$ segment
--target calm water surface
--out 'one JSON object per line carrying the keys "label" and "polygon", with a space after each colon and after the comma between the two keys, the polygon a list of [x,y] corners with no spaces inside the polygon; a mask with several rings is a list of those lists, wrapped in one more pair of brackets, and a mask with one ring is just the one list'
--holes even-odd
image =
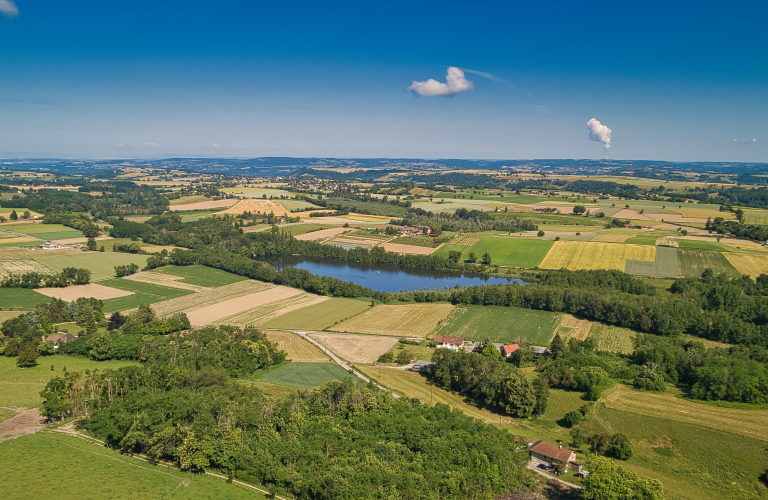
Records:
{"label": "calm water surface", "polygon": [[272,262],[279,269],[290,266],[304,269],[317,275],[334,277],[344,281],[349,281],[382,292],[390,292],[407,291],[462,286],[470,286],[486,284],[492,284],[525,283],[518,279],[510,279],[491,277],[484,277],[478,274],[424,269],[385,264],[356,263],[331,259],[314,258],[299,256],[290,257],[286,256]]}

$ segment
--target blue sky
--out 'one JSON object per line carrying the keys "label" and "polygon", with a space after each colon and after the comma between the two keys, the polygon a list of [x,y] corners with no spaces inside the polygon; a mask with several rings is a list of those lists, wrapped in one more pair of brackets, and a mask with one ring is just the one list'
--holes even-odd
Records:
{"label": "blue sky", "polygon": [[[458,158],[602,158],[603,144],[590,140],[586,123],[593,117],[612,130],[610,158],[704,161],[768,161],[768,2],[552,2],[331,2],[139,1],[129,2],[0,0],[0,69],[0,154],[90,157],[142,157],[180,154],[198,156],[304,156]],[[415,81],[445,80],[449,67],[461,68],[473,88],[447,96],[418,96],[406,89]]]}

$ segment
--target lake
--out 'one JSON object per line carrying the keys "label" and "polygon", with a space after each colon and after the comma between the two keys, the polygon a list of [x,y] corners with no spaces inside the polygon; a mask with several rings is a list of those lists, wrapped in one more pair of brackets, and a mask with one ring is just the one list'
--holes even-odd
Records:
{"label": "lake", "polygon": [[341,280],[354,283],[381,292],[388,292],[409,291],[460,286],[474,286],[486,284],[494,284],[525,283],[519,279],[490,277],[483,276],[479,274],[417,268],[386,264],[358,263],[332,259],[314,258],[299,256],[285,256],[271,262],[280,270],[285,267],[294,267],[304,269],[316,275],[336,277]]}

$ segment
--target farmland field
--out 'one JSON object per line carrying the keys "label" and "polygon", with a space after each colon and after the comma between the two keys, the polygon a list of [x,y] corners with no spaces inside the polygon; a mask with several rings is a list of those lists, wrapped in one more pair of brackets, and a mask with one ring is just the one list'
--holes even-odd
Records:
{"label": "farmland field", "polygon": [[429,255],[433,253],[434,249],[430,247],[417,246],[413,245],[397,243],[384,243],[382,246],[386,251],[395,253],[404,254]]}
{"label": "farmland field", "polygon": [[144,271],[123,277],[125,280],[143,283],[152,284],[196,292],[208,289],[208,287],[204,287],[183,282],[183,277],[162,272],[158,270]]}
{"label": "farmland field", "polygon": [[215,287],[227,285],[246,280],[247,278],[221,270],[201,265],[195,265],[191,266],[165,266],[154,271],[181,277],[184,282],[195,286],[208,287]]}
{"label": "farmland field", "polygon": [[114,267],[118,265],[124,265],[135,263],[141,268],[145,267],[147,256],[134,254],[105,252],[80,252],[79,254],[50,257],[41,257],[34,259],[57,272],[61,272],[65,267],[86,268],[92,271],[91,280],[96,281],[107,279],[114,277]]}
{"label": "farmland field", "polygon": [[[591,239],[591,241],[595,242],[614,243],[636,243],[634,242],[629,242],[628,239],[646,238],[642,237],[633,236],[630,234],[601,234]],[[649,244],[647,243],[638,243],[641,244]]]}
{"label": "farmland field", "polygon": [[50,302],[49,298],[31,289],[15,288],[0,288],[0,310],[31,310],[38,304],[44,302]]}
{"label": "farmland field", "polygon": [[748,275],[755,278],[761,274],[768,273],[768,255],[762,255],[742,253],[729,252],[724,255],[728,262],[740,273],[744,275]]}
{"label": "farmland field", "polygon": [[[4,465],[3,473],[0,477],[0,490],[19,500],[35,500],[43,498],[116,499],[166,498],[173,499],[210,499],[215,498],[248,499],[264,499],[263,494],[213,477],[181,471],[177,469],[155,465],[125,455],[117,451],[77,438],[51,432],[43,432],[0,443],[0,460]],[[40,480],[29,482],[30,474]],[[56,470],[60,466],[67,471]]]}
{"label": "farmland field", "polygon": [[715,274],[725,273],[731,276],[736,276],[739,274],[735,267],[729,262],[724,253],[678,249],[678,256],[681,275],[688,277],[700,277],[704,270],[708,268],[712,270]]}
{"label": "farmland field", "polygon": [[338,298],[330,298],[330,299],[287,313],[260,325],[265,328],[282,328],[294,330],[322,330],[341,322],[365,311],[370,308],[370,302],[361,300]]}
{"label": "farmland field", "polygon": [[669,278],[677,278],[680,274],[677,252],[675,248],[659,246],[656,251],[656,258],[655,262],[640,261],[634,260],[627,260],[625,271],[626,273],[638,276],[664,277]]}
{"label": "farmland field", "polygon": [[572,270],[614,269],[624,271],[627,260],[648,261],[652,262],[656,260],[656,247],[648,245],[638,245],[606,243],[556,241],[539,266],[543,269],[560,269],[564,268]]}
{"label": "farmland field", "polygon": [[123,297],[131,295],[131,292],[94,283],[83,285],[76,285],[60,288],[44,288],[36,289],[37,292],[48,297],[54,297],[66,301],[72,301],[82,297],[90,297],[102,300],[106,300],[110,299]]}
{"label": "farmland field", "polygon": [[380,355],[388,351],[398,342],[396,338],[384,336],[379,336],[360,334],[324,333],[313,333],[308,336],[313,339],[338,356],[353,363],[372,363],[376,361]]}
{"label": "farmland field", "polygon": [[123,312],[138,307],[140,303],[153,304],[191,294],[191,291],[152,284],[132,281],[120,278],[99,282],[102,285],[133,293],[129,296],[104,300],[104,313],[111,313],[117,311]]}
{"label": "farmland field", "polygon": [[[253,321],[263,316],[259,309],[263,307],[273,306],[263,314],[268,316],[277,312],[283,303],[288,307],[293,304],[295,296],[308,295],[304,292],[293,288],[278,286],[265,288],[241,295],[234,295],[222,301],[211,300],[205,305],[201,304],[184,310],[193,325],[221,324],[225,321],[229,324],[238,325],[242,321]],[[213,290],[220,290],[228,287],[221,287],[217,289],[209,289],[204,292],[201,292],[197,295],[204,295]],[[227,285],[232,288],[235,285]]]}
{"label": "farmland field", "polygon": [[768,225],[768,211],[760,210],[753,210],[745,209],[743,217],[743,223],[750,225]]}
{"label": "farmland field", "polygon": [[53,270],[33,259],[25,259],[21,260],[4,260],[0,261],[0,281],[13,274],[18,275],[28,272],[36,272],[40,274],[49,275],[54,274]]}
{"label": "farmland field", "polygon": [[[324,302],[329,298],[299,291],[295,293],[296,289],[285,288],[285,292],[292,293],[284,298],[280,296],[283,286],[279,289],[273,289],[243,297],[244,300],[248,300],[258,304],[258,298],[253,295],[267,294],[265,300],[272,300],[214,321],[215,324],[223,324],[243,326],[248,325],[261,325],[284,314],[299,310],[307,306]],[[236,309],[226,307],[224,309]]]}
{"label": "farmland field", "polygon": [[12,231],[24,234],[43,240],[56,240],[80,237],[84,237],[81,231],[59,224],[26,224],[17,226],[3,227],[4,230]]}
{"label": "farmland field", "polygon": [[647,245],[655,245],[658,238],[658,236],[636,236],[628,238],[624,242],[628,244]]}
{"label": "farmland field", "polygon": [[270,341],[276,344],[279,349],[287,352],[287,359],[293,362],[329,362],[329,357],[321,352],[318,348],[298,335],[290,332],[272,331],[264,331]]}
{"label": "farmland field", "polygon": [[[38,358],[36,366],[22,369],[16,366],[16,358],[6,357],[0,357],[0,407],[16,406],[21,407],[37,407],[43,402],[39,394],[45,387],[49,380],[57,376],[63,376],[64,367],[70,372],[74,371],[115,369],[124,366],[138,365],[138,362],[113,360],[105,361],[94,361],[84,357],[64,355],[56,355],[52,356],[42,356]],[[50,370],[53,364],[54,370]]]}
{"label": "farmland field", "polygon": [[290,213],[283,206],[271,200],[251,199],[245,199],[240,201],[235,205],[218,213],[227,214],[241,214],[245,211],[251,212],[272,213],[276,216],[282,216]]}
{"label": "farmland field", "polygon": [[563,314],[560,323],[556,329],[556,333],[559,333],[562,339],[565,340],[572,338],[579,340],[586,340],[590,333],[594,323],[588,320],[579,319],[569,314]]}
{"label": "farmland field", "polygon": [[681,239],[677,240],[679,248],[685,249],[696,250],[707,250],[721,252],[728,249],[723,248],[723,246],[713,241],[712,242],[697,240]]}
{"label": "farmland field", "polygon": [[533,343],[549,343],[560,321],[562,315],[550,312],[499,306],[463,306],[457,308],[434,334],[458,336],[463,337],[467,340],[482,341],[488,338],[495,342],[513,342],[518,339],[524,338]]}
{"label": "farmland field", "polygon": [[616,352],[624,354],[628,354],[634,351],[634,343],[633,339],[636,334],[634,331],[620,327],[598,323],[594,323],[591,332],[592,337],[597,337],[596,349],[604,351]]}
{"label": "farmland field", "polygon": [[431,255],[437,256],[439,257],[448,258],[451,251],[457,251],[463,253],[470,247],[462,245],[458,245],[447,243],[449,244],[444,244],[435,250]]}
{"label": "farmland field", "polygon": [[383,335],[424,337],[430,333],[450,314],[455,307],[449,304],[410,304],[406,305],[378,305],[363,313],[330,328],[331,331],[376,334]]}
{"label": "farmland field", "polygon": [[553,241],[499,237],[487,237],[479,241],[465,252],[464,257],[473,252],[478,260],[487,252],[492,256],[492,264],[522,267],[538,267],[553,245]]}
{"label": "farmland field", "polygon": [[264,291],[272,288],[272,285],[268,285],[261,282],[250,280],[240,282],[187,295],[181,296],[155,304],[153,307],[157,314],[163,316],[170,315],[177,312],[190,312],[229,300]]}
{"label": "farmland field", "polygon": [[275,384],[302,389],[312,389],[322,385],[326,382],[332,380],[342,380],[346,378],[355,376],[346,371],[335,363],[288,363],[265,373],[259,380]]}

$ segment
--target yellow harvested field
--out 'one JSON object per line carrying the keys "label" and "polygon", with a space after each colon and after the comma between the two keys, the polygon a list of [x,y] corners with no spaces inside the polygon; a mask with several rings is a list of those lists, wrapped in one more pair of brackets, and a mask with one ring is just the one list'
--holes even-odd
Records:
{"label": "yellow harvested field", "polygon": [[199,203],[209,201],[211,199],[201,195],[197,195],[195,196],[186,196],[170,200],[169,206],[173,207],[181,205],[189,205],[195,203]]}
{"label": "yellow harvested field", "polygon": [[155,271],[146,271],[123,277],[123,279],[139,282],[164,286],[174,288],[198,292],[210,289],[210,287],[207,287],[180,282],[185,278],[182,276],[178,276]]}
{"label": "yellow harvested field", "polygon": [[338,227],[336,228],[323,229],[302,234],[295,237],[298,241],[316,241],[334,237],[338,235],[343,233],[353,231],[349,228]]}
{"label": "yellow harvested field", "polygon": [[596,242],[621,243],[634,236],[634,234],[600,234],[589,241]]}
{"label": "yellow harvested field", "polygon": [[272,213],[276,216],[280,216],[289,214],[285,207],[271,200],[249,199],[245,199],[240,201],[235,205],[223,211],[218,212],[224,214],[228,213],[235,214],[241,214],[244,212],[258,212],[264,214]]}
{"label": "yellow harvested field", "polygon": [[723,212],[713,209],[696,208],[690,204],[683,204],[681,208],[671,207],[672,210],[680,213],[687,218],[697,218],[706,220],[706,219],[711,217],[713,219],[717,217],[721,217],[726,220],[732,220],[736,219],[735,215],[731,212]]}
{"label": "yellow harvested field", "polygon": [[[687,217],[677,214],[656,214],[646,213],[645,215],[655,221],[671,222],[690,223],[705,223],[707,219],[705,218],[693,218]],[[686,229],[690,231],[690,227]]]}
{"label": "yellow harvested field", "polygon": [[169,207],[171,211],[205,210],[221,208],[234,206],[237,201],[236,199],[222,199],[220,200],[212,200],[193,203],[182,204]]}
{"label": "yellow harvested field", "polygon": [[739,273],[750,276],[754,279],[761,274],[768,273],[768,255],[749,254],[745,253],[725,252],[723,254],[728,261],[734,266]]}
{"label": "yellow harvested field", "polygon": [[768,441],[768,428],[765,424],[768,420],[768,410],[724,408],[685,400],[668,393],[655,393],[648,391],[640,391],[632,389],[622,384],[618,384],[606,392],[603,399],[607,407],[629,412],[688,423],[750,437],[764,441]]}
{"label": "yellow harvested field", "polygon": [[0,280],[4,279],[10,275],[18,275],[30,272],[36,272],[45,275],[51,275],[55,272],[43,264],[31,259],[25,259],[23,260],[6,260],[0,261]]}
{"label": "yellow harvested field", "polygon": [[652,220],[651,217],[645,214],[641,214],[637,211],[632,209],[623,209],[613,215],[613,218],[623,219],[638,220]]}
{"label": "yellow harvested field", "polygon": [[6,233],[1,237],[0,242],[1,244],[6,245],[20,243],[30,243],[37,242],[34,244],[41,244],[43,240],[29,236],[6,236],[12,233]]}
{"label": "yellow harvested field", "polygon": [[592,328],[593,322],[586,320],[581,320],[569,314],[564,314],[557,328],[555,333],[559,333],[564,340],[572,338],[579,340],[586,340]]}
{"label": "yellow harvested field", "polygon": [[719,243],[732,248],[741,249],[755,250],[762,251],[768,250],[768,248],[761,244],[755,242],[742,240],[738,241],[732,241],[724,240]]}
{"label": "yellow harvested field", "polygon": [[77,248],[67,248],[47,250],[42,250],[36,247],[29,247],[25,248],[21,247],[0,247],[0,261],[9,260],[30,259],[38,257],[48,257],[68,255],[82,254],[81,250]]}
{"label": "yellow harvested field", "polygon": [[392,243],[384,243],[382,246],[386,251],[395,253],[406,254],[425,255],[429,255],[436,250],[436,248],[424,247],[413,245],[402,244]]}
{"label": "yellow harvested field", "polygon": [[439,193],[438,191],[431,190],[424,188],[414,187],[408,192],[411,194],[423,196],[433,196]]}
{"label": "yellow harvested field", "polygon": [[268,284],[253,280],[246,280],[184,296],[153,304],[152,305],[153,310],[160,316],[167,316],[179,312],[184,312],[188,313],[196,309],[216,304],[235,298],[264,291],[271,289],[274,285]]}
{"label": "yellow harvested field", "polygon": [[293,362],[329,362],[329,357],[321,352],[318,348],[298,335],[290,332],[274,331],[266,331],[265,334],[270,341],[276,344],[279,349],[286,351],[287,355],[287,359]]}
{"label": "yellow harvested field", "polygon": [[335,243],[349,244],[364,245],[374,246],[382,242],[380,240],[376,239],[362,238],[342,237],[340,238],[336,238],[332,241]]}
{"label": "yellow harvested field", "polygon": [[[286,300],[296,295],[305,294],[300,290],[282,286],[275,286],[268,289],[227,299],[213,304],[195,308],[186,312],[192,325],[203,326],[211,323],[241,325],[241,323],[226,321],[221,321],[227,318],[237,318],[239,314],[272,303],[285,304]],[[212,289],[202,294],[214,292],[219,289]]]}
{"label": "yellow harvested field", "polygon": [[[442,403],[462,411],[471,417],[476,418],[487,423],[499,423],[499,415],[476,407],[466,403],[467,397],[448,391],[436,386],[430,386],[425,376],[415,372],[381,367],[358,367],[363,373],[375,379],[383,385],[408,397],[417,398],[426,404],[433,404]],[[510,417],[502,417],[505,424],[511,423]]]}
{"label": "yellow harvested field", "polygon": [[393,218],[389,217],[370,215],[354,213],[351,213],[344,216],[346,218],[358,221],[377,223],[388,223]]}
{"label": "yellow harvested field", "polygon": [[331,328],[332,331],[363,333],[396,336],[425,337],[436,329],[438,323],[448,317],[456,307],[450,304],[408,304],[406,305],[377,305],[370,309]]}
{"label": "yellow harvested field", "polygon": [[541,263],[539,267],[543,269],[556,269],[583,270],[612,269],[624,271],[627,260],[649,261],[654,262],[656,258],[656,247],[649,245],[640,245],[609,243],[556,241]]}
{"label": "yellow harvested field", "polygon": [[[247,325],[255,325],[259,326],[271,320],[279,317],[285,314],[316,304],[326,301],[329,297],[315,295],[284,287],[277,287],[279,290],[271,289],[261,294],[275,294],[278,298],[270,302],[264,302],[254,307],[249,308],[227,316],[214,322],[217,324],[222,324],[242,326]],[[294,290],[299,293],[291,294],[286,290]],[[242,297],[245,299],[252,296]]]}
{"label": "yellow harvested field", "polygon": [[396,338],[379,336],[332,333],[315,333],[308,336],[318,342],[333,353],[341,358],[354,363],[372,363],[376,361],[380,355],[385,353],[390,349],[398,342]]}
{"label": "yellow harvested field", "polygon": [[93,283],[85,285],[75,285],[62,288],[45,288],[35,289],[35,291],[49,297],[54,297],[66,301],[71,301],[83,297],[90,297],[103,300],[127,296],[134,293]]}

